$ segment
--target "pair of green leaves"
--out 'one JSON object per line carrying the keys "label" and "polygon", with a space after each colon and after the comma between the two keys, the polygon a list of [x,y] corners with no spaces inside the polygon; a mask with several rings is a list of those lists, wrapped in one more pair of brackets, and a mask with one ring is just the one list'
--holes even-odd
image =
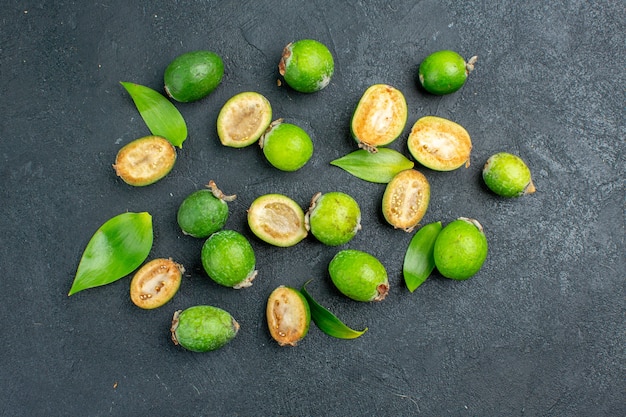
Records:
{"label": "pair of green leaves", "polygon": [[388,183],[398,173],[405,170],[413,168],[414,163],[399,152],[389,148],[379,148],[375,153],[362,149],[360,149],[330,162],[333,165],[341,168],[360,179],[370,182],[377,183]]}
{"label": "pair of green leaves", "polygon": [[403,274],[406,285],[410,292],[415,291],[430,275],[435,267],[434,258],[433,254],[435,242],[442,228],[441,222],[434,222],[421,227],[416,233],[411,240],[404,258],[403,269]]}

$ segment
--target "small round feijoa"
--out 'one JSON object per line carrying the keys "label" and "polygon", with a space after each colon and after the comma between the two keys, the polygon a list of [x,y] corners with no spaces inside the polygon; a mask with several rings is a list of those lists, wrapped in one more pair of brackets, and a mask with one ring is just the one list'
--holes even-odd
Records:
{"label": "small round feijoa", "polygon": [[336,192],[318,193],[313,196],[311,203],[306,215],[307,226],[316,239],[322,243],[329,246],[338,246],[350,242],[361,228],[361,211],[359,205],[355,199],[346,193],[335,191]]}
{"label": "small round feijoa", "polygon": [[132,141],[120,149],[116,157],[115,163],[113,167],[117,175],[126,183],[133,186],[146,186],[154,183],[166,176],[172,169],[176,160],[176,151],[169,141],[162,137],[158,136],[147,136]]}
{"label": "small round feijoa", "polygon": [[430,186],[426,177],[418,171],[413,169],[409,169],[400,172],[394,176],[392,180],[387,184],[382,201],[382,209],[384,217],[388,223],[396,228],[411,232],[418,224],[424,216],[428,208],[430,197]]}
{"label": "small round feijoa", "polygon": [[196,305],[183,310],[179,310],[174,313],[170,330],[173,343],[191,351],[198,352],[203,352],[212,351],[221,348],[233,339],[237,334],[239,330],[239,325],[235,319],[225,310],[215,307],[207,305]]}
{"label": "small round feijoa", "polygon": [[364,93],[356,107],[351,120],[351,131],[354,138],[362,148],[375,152],[376,147],[386,145],[398,138],[403,131],[408,117],[408,107],[404,96],[401,91],[389,85],[383,84],[376,84],[369,87]]}
{"label": "small round feijoa", "polygon": [[318,41],[310,39],[303,39],[295,42],[292,42],[285,46],[278,66],[279,72],[290,87],[299,92],[306,93],[311,93],[316,92],[324,88],[329,84],[334,72],[334,60],[332,55],[328,48],[322,43]]}
{"label": "small round feijoa", "polygon": [[510,198],[517,197],[535,192],[536,190],[532,180],[530,170],[526,164],[519,156],[504,152],[500,152],[489,157],[483,168],[482,174],[485,184],[495,193],[501,196]]}
{"label": "small round feijoa", "polygon": [[293,199],[281,194],[266,194],[255,199],[248,210],[247,218],[250,229],[254,234],[262,240],[273,245],[281,247],[289,247],[298,243],[306,237],[308,233],[305,224],[305,215],[301,207]]}
{"label": "small round feijoa", "polygon": [[329,264],[328,270],[332,281],[340,292],[346,296],[356,301],[381,301],[387,296],[389,288],[388,276],[385,268],[381,262],[375,257],[369,253],[353,249],[346,249],[337,253],[333,258]]}
{"label": "small round feijoa", "polygon": [[437,269],[441,275],[447,278],[458,280],[464,280],[469,278],[476,274],[482,266],[487,256],[488,250],[488,245],[487,240],[484,234],[482,225],[476,219],[460,218],[445,226],[440,232],[436,239],[433,251],[434,262]]}
{"label": "small round feijoa", "polygon": [[221,230],[211,235],[205,242],[201,251],[201,259],[204,270],[212,280],[221,285],[238,289],[249,287],[256,276],[257,272],[255,269],[256,261],[254,250],[245,236],[238,232],[233,230]]}
{"label": "small round feijoa", "polygon": [[281,346],[296,346],[298,342],[304,338],[308,332],[311,318],[309,305],[306,299],[301,292],[293,288],[282,285],[274,290],[270,295],[267,302],[266,311],[266,317],[270,334],[273,339]]}
{"label": "small round feijoa", "polygon": [[213,233],[223,228],[228,218],[229,214],[227,201],[233,201],[236,196],[226,196],[218,189],[214,181],[210,181],[206,189],[198,190],[192,193],[185,198],[179,207],[177,214],[177,221],[183,233],[190,236],[198,238],[205,238],[209,236]]}
{"label": "small round feijoa", "polygon": [[198,50],[185,53],[176,57],[167,67],[164,74],[164,88],[167,95],[173,99],[180,102],[189,102],[196,101],[206,96],[214,90],[221,82],[224,72],[224,65],[221,57],[217,54],[213,52],[204,50]]}
{"label": "small round feijoa", "polygon": [[179,289],[184,271],[184,267],[170,259],[166,259],[158,258],[147,263],[136,272],[130,284],[130,297],[132,302],[137,306],[144,309],[152,309],[160,307],[170,301]]}
{"label": "small round feijoa", "polygon": [[438,171],[450,171],[464,166],[469,168],[472,145],[470,136],[466,129],[451,120],[435,116],[426,116],[417,120],[413,126],[408,138],[408,148],[411,154],[419,163],[428,168]]}
{"label": "small round feijoa", "polygon": [[274,121],[260,139],[260,145],[266,158],[271,165],[283,171],[291,172],[302,168],[311,158],[313,154],[313,143],[307,132],[298,126],[290,123],[284,123],[281,119]]}
{"label": "small round feijoa", "polygon": [[258,92],[242,92],[230,98],[221,109],[218,115],[217,122],[217,132],[221,143],[225,146],[237,148],[241,148],[251,145],[259,139],[269,126],[272,120],[272,109],[269,100]]}
{"label": "small round feijoa", "polygon": [[469,74],[474,68],[477,59],[476,55],[466,62],[463,57],[456,52],[449,50],[440,50],[429,55],[422,61],[419,67],[418,74],[420,83],[426,91],[436,95],[443,95],[452,93],[458,90],[464,85]]}

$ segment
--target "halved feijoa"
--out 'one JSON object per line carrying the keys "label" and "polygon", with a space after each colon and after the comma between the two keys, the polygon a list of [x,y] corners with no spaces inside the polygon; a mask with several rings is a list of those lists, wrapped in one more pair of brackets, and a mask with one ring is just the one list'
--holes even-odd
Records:
{"label": "halved feijoa", "polygon": [[469,133],[460,125],[450,120],[435,116],[425,116],[415,122],[408,139],[408,147],[411,154],[419,163],[428,168],[439,171],[451,171],[462,166],[469,167],[472,144]]}
{"label": "halved feijoa", "polygon": [[273,245],[281,247],[288,247],[296,244],[305,238],[308,234],[305,225],[305,216],[301,207],[293,199],[281,194],[266,194],[255,199],[248,210],[247,216],[250,229],[258,237],[264,241]]}
{"label": "halved feijoa", "polygon": [[165,92],[173,99],[180,102],[190,102],[198,100],[206,96],[214,90],[221,82],[224,72],[224,67],[223,62],[220,56],[214,52],[203,50],[198,50],[185,53],[175,58],[168,66],[165,71],[164,76]]}
{"label": "halved feijoa", "polygon": [[277,341],[280,346],[294,346],[305,337],[309,329],[311,315],[308,303],[303,294],[299,291],[293,288],[282,285],[274,290],[269,296],[266,308],[266,315],[269,331],[273,339]]}
{"label": "halved feijoa", "polygon": [[334,72],[334,62],[332,54],[326,46],[318,41],[310,39],[303,39],[287,44],[284,49],[278,66],[279,72],[290,87],[299,92],[306,93],[312,93],[320,90],[324,88],[329,84]]}
{"label": "halved feijoa", "polygon": [[242,92],[230,98],[224,105],[218,114],[217,123],[217,133],[222,145],[237,148],[241,148],[252,144],[257,141],[266,130],[270,124],[272,119],[272,109],[269,101],[262,95],[256,92]]}
{"label": "halved feijoa", "polygon": [[339,291],[351,299],[364,302],[371,301],[381,301],[387,296],[389,289],[388,275],[384,266],[377,258],[370,254],[359,250],[351,249],[346,249],[337,253],[330,262],[328,268],[331,279]]}
{"label": "halved feijoa", "polygon": [[388,223],[397,228],[410,232],[416,227],[425,214],[429,205],[430,195],[430,187],[427,178],[417,170],[409,169],[396,174],[392,180],[387,184],[382,201],[382,206],[383,214]]}
{"label": "halved feijoa", "polygon": [[341,192],[333,192],[323,193],[319,192],[314,195],[306,215],[307,226],[311,232],[321,243],[331,246],[338,246],[350,242],[361,228],[361,210],[356,200],[348,194]]}
{"label": "halved feijoa", "polygon": [[463,57],[454,51],[448,50],[441,50],[431,54],[424,59],[420,65],[418,73],[420,83],[426,91],[436,95],[450,94],[460,89],[464,84],[470,72],[473,71],[475,63],[477,62],[477,56],[474,56],[466,62]]}
{"label": "halved feijoa", "polygon": [[501,196],[511,198],[533,193],[536,191],[534,184],[532,180],[530,170],[526,164],[519,156],[504,152],[500,152],[489,157],[483,168],[482,174],[485,184],[495,193]]}
{"label": "halved feijoa", "polygon": [[392,142],[402,133],[407,121],[408,109],[404,95],[397,89],[389,85],[383,84],[376,84],[369,87],[362,96],[353,114],[351,121],[351,132],[360,147],[373,151],[379,146],[383,146]]}
{"label": "halved feijoa", "polygon": [[145,309],[153,309],[161,306],[167,303],[176,293],[179,289],[184,271],[184,267],[170,259],[163,259],[155,259],[147,263],[135,273],[130,285],[130,297],[133,303],[139,307]]}
{"label": "halved feijoa", "polygon": [[115,163],[113,166],[117,175],[126,183],[133,186],[144,186],[152,184],[166,176],[172,169],[176,160],[176,153],[175,149],[167,139],[159,136],[148,136],[134,140],[120,149],[116,157]]}
{"label": "halved feijoa", "polygon": [[175,345],[179,345],[188,350],[196,352],[203,352],[212,351],[221,348],[233,339],[237,334],[239,330],[239,325],[235,319],[225,310],[215,307],[207,305],[196,305],[183,310],[179,310],[174,313],[170,330],[172,340]]}
{"label": "halved feijoa", "polygon": [[237,197],[234,195],[227,196],[216,186],[215,182],[211,180],[205,189],[196,191],[187,196],[180,205],[177,214],[177,221],[183,233],[190,236],[200,238],[205,238],[222,229],[228,219],[229,213],[227,202],[232,201]]}

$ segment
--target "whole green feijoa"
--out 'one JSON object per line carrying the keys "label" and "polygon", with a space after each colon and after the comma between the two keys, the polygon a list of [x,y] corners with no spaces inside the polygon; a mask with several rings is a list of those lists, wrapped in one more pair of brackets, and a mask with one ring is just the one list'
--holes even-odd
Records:
{"label": "whole green feijoa", "polygon": [[201,259],[204,270],[212,280],[221,285],[238,289],[249,287],[256,276],[257,272],[255,269],[256,261],[254,250],[245,236],[238,232],[233,230],[222,230],[211,235],[205,242],[201,251]]}
{"label": "whole green feijoa", "polygon": [[205,305],[198,305],[182,310],[175,311],[172,321],[171,330],[171,338],[175,345],[179,345],[188,350],[196,352],[203,352],[212,351],[221,348],[233,339],[237,334],[239,329],[239,325],[235,319],[226,311],[216,307]]}
{"label": "whole green feijoa", "polygon": [[226,222],[229,214],[227,201],[233,201],[236,196],[226,196],[218,189],[214,181],[210,181],[206,189],[196,191],[186,197],[179,207],[177,214],[177,221],[184,234],[199,238],[204,238],[209,236],[215,232],[222,229]]}
{"label": "whole green feijoa", "polygon": [[299,92],[306,93],[310,93],[318,91],[324,88],[329,84],[334,72],[334,62],[332,54],[326,46],[319,41],[308,39],[305,39],[289,43],[284,49],[278,66],[279,72],[290,87]]}
{"label": "whole green feijoa", "polygon": [[501,152],[491,156],[484,165],[482,173],[483,179],[487,186],[495,193],[504,197],[517,197],[528,194],[534,193],[536,190],[532,180],[530,170],[524,161],[518,156],[505,152]]}
{"label": "whole green feijoa", "polygon": [[477,220],[462,217],[446,225],[438,234],[433,250],[433,256],[436,267],[440,274],[447,278],[458,280],[464,280],[469,278],[476,274],[481,268],[487,256],[488,250],[487,240],[484,234],[482,225]]}
{"label": "whole green feijoa", "polygon": [[389,288],[388,276],[385,268],[381,262],[371,254],[361,251],[353,249],[346,249],[337,253],[331,261],[328,268],[331,279],[339,291],[346,296],[356,301],[381,301],[387,296]]}
{"label": "whole green feijoa", "polygon": [[346,193],[340,192],[333,192],[323,193],[319,192],[313,196],[310,207],[307,212],[305,219],[308,227],[312,234],[323,244],[331,246],[337,246],[350,242],[361,228],[361,213],[360,208],[356,200]]}
{"label": "whole green feijoa", "polygon": [[260,139],[259,143],[268,162],[276,168],[289,172],[295,171],[303,167],[310,159],[313,153],[313,143],[309,135],[303,129],[296,125],[288,123],[284,123],[281,119],[274,121]]}
{"label": "whole green feijoa", "polygon": [[441,50],[431,54],[424,59],[420,65],[418,70],[419,80],[424,89],[429,92],[436,95],[443,95],[452,93],[460,89],[464,84],[470,72],[474,70],[474,65],[477,60],[476,56],[472,57],[467,63],[463,57],[456,52],[449,50]]}
{"label": "whole green feijoa", "polygon": [[191,102],[203,98],[213,91],[221,82],[224,72],[224,65],[221,57],[217,54],[213,52],[204,50],[199,50],[182,54],[175,58],[166,68],[164,75],[165,92],[173,99],[180,102]]}

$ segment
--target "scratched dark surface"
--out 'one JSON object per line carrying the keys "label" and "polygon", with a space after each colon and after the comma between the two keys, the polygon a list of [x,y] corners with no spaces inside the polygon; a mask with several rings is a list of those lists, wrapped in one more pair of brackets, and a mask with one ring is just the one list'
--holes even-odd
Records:
{"label": "scratched dark surface", "polygon": [[[625,9],[622,1],[348,1],[98,1],[6,1],[0,4],[0,199],[0,260],[3,272],[0,311],[2,334],[0,416],[270,416],[411,416],[626,416],[625,255]],[[388,83],[402,90],[409,105],[409,119],[403,135],[390,146],[408,155],[406,141],[411,125],[422,115],[437,115],[454,120],[468,129],[474,142],[470,168],[441,173],[415,166],[431,181],[432,199],[423,223],[473,216],[483,224],[491,249],[482,270],[471,280],[454,283],[435,274],[413,294],[406,291],[400,269],[411,235],[386,225],[379,206],[385,185],[365,183],[328,163],[356,148],[349,134],[349,120],[360,95],[373,83]],[[387,299],[377,304],[356,303],[342,296],[332,287],[325,268],[339,248],[325,247],[310,237],[293,248],[274,248],[256,239],[248,229],[245,211],[255,197],[270,192],[286,193],[304,207],[317,191],[345,191],[361,204],[364,228],[346,247],[365,250],[380,258],[390,274],[391,290]],[[161,90],[163,70],[175,56],[194,49],[209,49],[223,56],[226,72],[220,87],[198,103],[178,104],[190,131],[173,171],[164,180],[143,189],[128,186],[116,178],[111,166],[119,147],[149,132],[119,81],[131,81]],[[96,229],[110,217],[126,211],[148,211],[153,215],[155,239],[150,257],[172,257],[188,269],[179,292],[170,303],[154,311],[139,310],[128,299],[129,276],[110,285],[67,296],[83,249]],[[203,273],[198,255],[203,241],[181,235],[174,217],[182,198],[214,179],[225,192],[238,194],[226,227],[246,234],[256,251],[259,276],[251,288],[237,291],[217,286]],[[316,145],[313,159],[300,171],[286,174],[270,167],[257,146],[236,150],[218,144],[215,117],[230,96],[245,90],[259,91],[271,101],[274,114],[307,129]],[[297,348],[280,348],[270,338],[263,315],[267,296],[280,283],[298,287],[311,277],[310,294],[354,328],[370,328],[359,340],[331,339],[314,326]],[[242,326],[238,336],[222,350],[204,354],[189,353],[171,343],[168,330],[173,311],[200,303],[228,309]],[[332,83],[319,93],[304,95],[277,84],[277,63],[285,43],[311,37],[327,44],[337,63]],[[463,90],[445,97],[430,96],[416,87],[418,63],[432,51],[453,48],[467,58],[478,54],[479,61]],[[519,154],[531,167],[538,192],[516,200],[499,199],[485,188],[479,175],[484,161],[498,150]]]}

